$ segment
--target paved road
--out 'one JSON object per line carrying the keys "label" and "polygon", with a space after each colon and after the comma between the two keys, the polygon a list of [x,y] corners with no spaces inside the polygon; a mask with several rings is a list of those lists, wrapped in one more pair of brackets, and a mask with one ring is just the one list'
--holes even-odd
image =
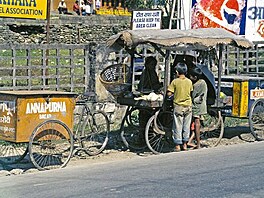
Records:
{"label": "paved road", "polygon": [[153,155],[145,157],[138,156],[131,159],[94,164],[83,164],[76,166],[70,166],[63,169],[48,171],[5,177],[1,177],[0,184],[0,197],[9,198],[28,197],[26,198],[47,197],[91,197],[95,198],[112,197],[192,197],[227,197],[233,198],[237,197],[241,198],[264,197],[264,142],[258,142],[256,143],[249,143],[205,149],[159,155]]}

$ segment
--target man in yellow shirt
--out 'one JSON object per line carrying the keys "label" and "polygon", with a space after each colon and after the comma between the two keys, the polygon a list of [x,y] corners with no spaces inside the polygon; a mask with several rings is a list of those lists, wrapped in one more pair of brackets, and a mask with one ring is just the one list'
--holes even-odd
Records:
{"label": "man in yellow shirt", "polygon": [[190,128],[192,116],[192,104],[191,93],[193,89],[192,81],[185,76],[187,72],[187,67],[185,63],[178,63],[175,68],[175,69],[177,73],[177,78],[173,80],[169,86],[168,85],[167,94],[169,96],[174,95],[173,98],[173,107],[174,105],[173,114],[173,129],[172,127],[173,137],[174,143],[176,144],[175,151],[186,150],[187,150],[187,143],[189,139],[190,133]]}

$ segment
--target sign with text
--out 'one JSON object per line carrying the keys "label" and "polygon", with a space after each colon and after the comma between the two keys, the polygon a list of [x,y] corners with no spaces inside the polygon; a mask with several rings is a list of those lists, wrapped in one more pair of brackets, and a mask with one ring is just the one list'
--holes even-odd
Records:
{"label": "sign with text", "polygon": [[43,0],[0,0],[0,17],[20,18],[39,19],[46,19],[47,13],[47,1]]}
{"label": "sign with text", "polygon": [[160,10],[144,10],[142,11],[133,11],[132,16],[132,30],[150,29],[161,29],[161,21],[162,11]]}

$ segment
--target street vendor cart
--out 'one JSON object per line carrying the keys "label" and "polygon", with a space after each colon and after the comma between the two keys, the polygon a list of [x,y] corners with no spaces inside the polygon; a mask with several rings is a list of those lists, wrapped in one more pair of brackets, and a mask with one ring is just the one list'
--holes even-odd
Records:
{"label": "street vendor cart", "polygon": [[[76,93],[57,91],[36,90],[34,91],[0,91],[0,164],[10,164],[19,162],[28,154],[35,167],[42,170],[65,167],[73,155],[82,151],[90,155],[96,155],[102,152],[108,141],[108,133],[110,129],[110,124],[107,116],[104,111],[98,110],[90,106],[88,98],[91,94],[87,93],[77,97]],[[77,113],[73,113],[77,105]],[[76,120],[76,124],[74,126],[74,120]]]}
{"label": "street vendor cart", "polygon": [[[220,97],[221,90],[222,66],[222,50],[224,45],[231,45],[242,48],[249,48],[253,46],[251,42],[244,38],[236,35],[220,28],[206,28],[202,29],[179,30],[177,29],[147,30],[125,30],[109,38],[107,42],[110,51],[115,51],[124,50],[128,52],[132,60],[129,66],[133,77],[135,69],[133,59],[136,55],[138,46],[142,48],[146,46],[152,48],[157,53],[159,53],[158,59],[163,59],[165,67],[163,76],[164,94],[162,102],[156,106],[152,107],[153,101],[135,101],[139,94],[135,92],[133,81],[129,81],[130,77],[125,77],[126,81],[122,79],[121,81],[111,80],[108,82],[117,87],[122,85],[126,85],[126,89],[115,93],[118,102],[129,107],[122,122],[121,131],[121,135],[123,139],[127,138],[124,142],[128,148],[133,147],[133,138],[136,137],[139,130],[130,130],[127,136],[124,136],[124,123],[127,123],[126,128],[131,129],[131,126],[137,126],[130,121],[138,117],[134,110],[139,108],[143,109],[147,109],[151,108],[151,116],[145,127],[145,140],[148,147],[154,153],[158,153],[170,151],[174,147],[171,140],[171,134],[172,112],[168,107],[165,95],[169,84],[173,78],[171,63],[175,61],[178,54],[184,56],[190,52],[194,52],[195,62],[191,61],[187,62],[188,69],[199,65],[199,56],[200,52],[213,50],[218,52],[218,61],[217,66],[218,70],[218,74],[214,77],[207,64],[202,70],[208,87],[211,87],[208,92],[207,104],[208,106],[207,110],[208,114],[204,119],[203,132],[204,139],[213,139],[215,147],[219,143],[223,135],[224,129],[223,119],[221,113],[224,110],[222,101]],[[129,76],[127,72],[121,72],[120,76],[124,75]],[[214,78],[219,78],[216,85]],[[105,75],[103,71],[101,75]],[[111,89],[107,89],[109,90],[111,94]]]}
{"label": "street vendor cart", "polygon": [[221,112],[224,117],[233,117],[243,119],[248,119],[251,132],[253,136],[256,140],[264,140],[264,132],[263,128],[264,124],[264,79],[263,77],[236,75],[234,76],[222,76],[221,79],[222,80],[221,91],[223,93],[222,97],[224,106],[222,108]]}
{"label": "street vendor cart", "polygon": [[7,163],[14,163],[23,159],[28,152],[32,163],[38,168],[64,167],[70,159],[73,151],[73,137],[72,133],[73,125],[73,112],[75,105],[75,94],[71,93],[54,91],[0,91],[0,137],[1,141],[0,146],[0,162]]}

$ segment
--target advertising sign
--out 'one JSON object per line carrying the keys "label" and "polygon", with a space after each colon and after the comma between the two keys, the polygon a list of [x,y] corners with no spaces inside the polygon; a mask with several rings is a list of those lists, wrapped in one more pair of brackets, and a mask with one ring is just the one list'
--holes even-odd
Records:
{"label": "advertising sign", "polygon": [[47,1],[45,0],[0,0],[0,17],[20,18],[40,19],[46,19],[47,11]]}
{"label": "advertising sign", "polygon": [[246,25],[246,33],[245,31],[246,38],[252,41],[264,41],[264,0],[249,0],[251,1],[247,1],[247,6]]}
{"label": "advertising sign", "polygon": [[191,28],[205,28],[209,27],[218,28],[224,28],[236,34],[245,35],[245,27],[246,5],[246,0],[216,0],[218,1],[212,0],[193,0],[192,4],[191,17]]}
{"label": "advertising sign", "polygon": [[131,22],[132,26],[132,30],[152,29],[160,29],[161,27],[161,23],[162,11],[160,10],[143,10],[141,11],[133,11],[132,16],[132,20]]}
{"label": "advertising sign", "polygon": [[224,28],[236,34],[241,35],[245,35],[245,37],[251,41],[264,41],[264,0],[220,0],[216,1],[212,0],[192,0],[191,19],[191,28],[195,29],[198,28],[205,28],[209,27],[220,28]]}

